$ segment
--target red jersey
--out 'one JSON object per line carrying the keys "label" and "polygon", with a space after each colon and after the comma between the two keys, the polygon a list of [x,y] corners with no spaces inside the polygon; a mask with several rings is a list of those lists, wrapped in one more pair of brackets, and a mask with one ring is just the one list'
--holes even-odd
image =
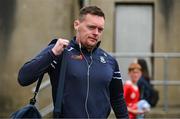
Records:
{"label": "red jersey", "polygon": [[[124,95],[127,106],[133,109],[137,109],[137,102],[139,101],[140,97],[140,93],[137,85],[133,84],[132,81],[128,80],[124,85]],[[136,115],[129,112],[129,118],[131,119],[135,119],[136,117]]]}

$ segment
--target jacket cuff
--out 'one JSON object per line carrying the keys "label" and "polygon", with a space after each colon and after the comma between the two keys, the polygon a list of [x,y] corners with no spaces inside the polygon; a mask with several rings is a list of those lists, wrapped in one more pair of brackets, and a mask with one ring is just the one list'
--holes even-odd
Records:
{"label": "jacket cuff", "polygon": [[50,51],[48,51],[51,56],[53,59],[54,60],[58,61],[56,60],[58,60],[58,56],[55,55],[51,49],[48,50]]}

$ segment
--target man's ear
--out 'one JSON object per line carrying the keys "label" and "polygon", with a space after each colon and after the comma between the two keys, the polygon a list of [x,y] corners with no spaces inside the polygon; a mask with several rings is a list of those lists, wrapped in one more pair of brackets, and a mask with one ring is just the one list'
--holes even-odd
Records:
{"label": "man's ear", "polygon": [[74,23],[74,29],[77,31],[79,27],[79,22],[80,24],[79,20],[75,20]]}

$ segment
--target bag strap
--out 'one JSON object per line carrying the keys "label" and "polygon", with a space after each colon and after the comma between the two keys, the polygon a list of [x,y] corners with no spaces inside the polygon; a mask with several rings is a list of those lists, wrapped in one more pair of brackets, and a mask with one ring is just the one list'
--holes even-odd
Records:
{"label": "bag strap", "polygon": [[62,110],[63,95],[64,89],[65,76],[67,64],[66,57],[67,53],[66,48],[63,52],[62,57],[60,71],[58,85],[57,89],[56,98],[54,109],[54,115],[52,115],[56,118],[60,117]]}
{"label": "bag strap", "polygon": [[44,73],[42,74],[38,77],[38,81],[35,89],[33,98],[31,99],[30,100],[30,104],[35,105],[36,101],[36,97],[39,91],[40,86],[44,75]]}
{"label": "bag strap", "polygon": [[[44,75],[44,73],[42,74],[38,77],[38,81],[35,89],[33,98],[31,99],[30,100],[30,104],[35,105],[36,101],[36,97],[39,91],[40,86]],[[52,44],[55,44],[56,43],[58,39],[53,39],[48,45],[48,46]]]}

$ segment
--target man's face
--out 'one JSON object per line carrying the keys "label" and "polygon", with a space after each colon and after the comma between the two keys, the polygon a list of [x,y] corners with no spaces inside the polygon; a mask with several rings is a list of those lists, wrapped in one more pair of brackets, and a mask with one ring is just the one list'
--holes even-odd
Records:
{"label": "man's face", "polygon": [[104,24],[105,22],[104,18],[99,16],[88,14],[87,15],[86,14],[80,22],[80,20],[76,20],[74,23],[74,27],[76,31],[76,33],[77,41],[81,43],[84,46],[89,49],[91,49],[95,47],[98,42],[99,40],[100,42],[100,37],[102,34],[104,28]]}

